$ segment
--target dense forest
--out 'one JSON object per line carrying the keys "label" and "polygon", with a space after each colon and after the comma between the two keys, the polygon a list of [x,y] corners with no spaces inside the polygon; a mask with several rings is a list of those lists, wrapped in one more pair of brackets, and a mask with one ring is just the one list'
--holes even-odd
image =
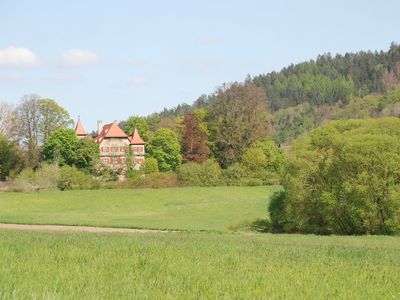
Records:
{"label": "dense forest", "polygon": [[[373,117],[385,115],[399,116],[399,112],[397,106],[390,114],[385,109],[385,100],[373,99],[400,86],[400,45],[392,43],[388,51],[374,51],[340,54],[333,56],[329,53],[318,56],[316,59],[294,65],[293,64],[279,71],[246,78],[245,83],[251,84],[262,89],[265,93],[264,98],[270,118],[269,123],[272,137],[279,143],[289,142],[301,134],[322,124],[329,119],[337,119],[356,118],[369,116]],[[165,109],[149,118],[159,118],[166,124],[170,120],[199,108],[208,108],[218,93],[218,91],[209,95],[201,95],[192,105],[182,104],[170,109]],[[355,106],[364,111],[361,117],[355,110]],[[363,106],[363,101],[370,108],[368,112]],[[373,107],[375,103],[378,107]]]}

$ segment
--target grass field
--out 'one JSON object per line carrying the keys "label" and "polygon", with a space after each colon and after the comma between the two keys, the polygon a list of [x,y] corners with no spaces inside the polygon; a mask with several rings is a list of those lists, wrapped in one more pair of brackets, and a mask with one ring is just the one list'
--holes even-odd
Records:
{"label": "grass field", "polygon": [[62,192],[0,193],[0,223],[43,224],[77,225],[162,229],[196,230],[227,231],[230,226],[234,226],[244,221],[252,221],[258,218],[265,218],[268,200],[273,191],[279,187],[213,187],[211,188],[190,188],[115,190],[74,191]]}
{"label": "grass field", "polygon": [[95,299],[103,298],[114,299],[222,299],[329,299],[333,298],[352,299],[398,299],[400,295],[400,238],[371,236],[363,237],[352,237],[289,235],[193,233],[184,232],[117,234],[32,232],[2,230],[0,234],[0,298],[13,299]]}
{"label": "grass field", "polygon": [[214,188],[185,188],[150,190],[109,190],[29,193],[0,193],[0,222],[36,224],[90,225],[95,226],[165,229],[179,229],[184,231],[173,232],[121,233],[90,233],[0,230],[0,299],[238,299],[400,299],[400,238],[377,236],[349,237],[300,235],[277,235],[229,231],[230,226],[266,217],[266,208],[270,194],[279,187],[219,187]]}

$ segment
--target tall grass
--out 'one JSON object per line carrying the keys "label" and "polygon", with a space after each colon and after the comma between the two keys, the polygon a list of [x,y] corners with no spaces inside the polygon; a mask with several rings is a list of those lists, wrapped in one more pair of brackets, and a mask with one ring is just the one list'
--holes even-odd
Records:
{"label": "tall grass", "polygon": [[295,235],[182,233],[116,234],[67,233],[0,231],[0,298],[9,299],[215,299],[394,299],[400,298],[400,239],[391,237],[328,237]]}

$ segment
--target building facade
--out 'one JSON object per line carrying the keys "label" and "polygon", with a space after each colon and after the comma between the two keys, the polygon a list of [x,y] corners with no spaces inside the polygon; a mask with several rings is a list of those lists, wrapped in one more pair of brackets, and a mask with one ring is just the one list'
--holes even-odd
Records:
{"label": "building facade", "polygon": [[90,136],[85,130],[81,121],[78,119],[75,129],[76,134],[78,138],[91,138],[99,145],[100,155],[100,163],[112,169],[117,172],[123,172],[127,165],[126,163],[133,164],[133,168],[139,170],[144,161],[145,157],[145,143],[141,138],[137,129],[135,127],[133,134],[129,136],[119,127],[116,121],[105,125],[99,120],[97,124],[97,135],[94,137]]}

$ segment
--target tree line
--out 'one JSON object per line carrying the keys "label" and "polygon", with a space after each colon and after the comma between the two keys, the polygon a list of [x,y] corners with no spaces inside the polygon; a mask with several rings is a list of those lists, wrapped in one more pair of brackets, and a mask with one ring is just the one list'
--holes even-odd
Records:
{"label": "tree line", "polygon": [[[392,43],[388,51],[362,51],[355,53],[338,54],[333,56],[329,53],[320,55],[314,60],[288,66],[277,72],[273,72],[252,77],[248,76],[245,81],[262,89],[265,94],[264,99],[270,118],[270,129],[271,137],[278,143],[288,143],[303,133],[319,126],[328,120],[342,116],[347,119],[346,112],[353,103],[368,96],[381,95],[400,87],[400,45]],[[170,109],[165,109],[161,112],[153,115],[153,119],[159,119],[165,123],[190,111],[200,108],[210,108],[217,93],[212,93],[208,95],[202,95],[190,105],[182,104]]]}

